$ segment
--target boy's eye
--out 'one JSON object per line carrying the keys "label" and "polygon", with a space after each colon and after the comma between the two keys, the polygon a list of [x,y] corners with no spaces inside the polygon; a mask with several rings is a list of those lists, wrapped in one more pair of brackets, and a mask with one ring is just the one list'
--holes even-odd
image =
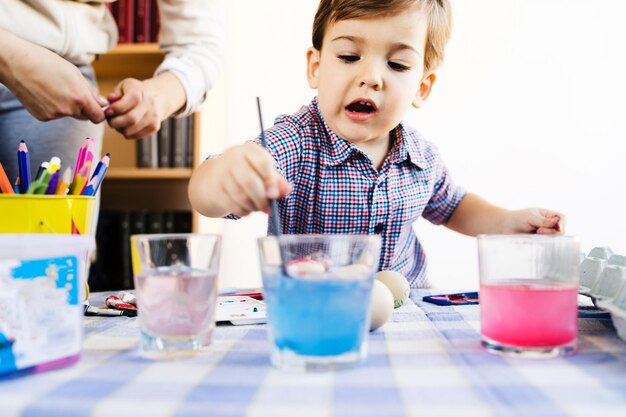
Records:
{"label": "boy's eye", "polygon": [[360,58],[359,56],[355,55],[339,55],[338,58],[342,61],[348,63],[350,63],[358,61]]}
{"label": "boy's eye", "polygon": [[390,68],[396,71],[406,71],[410,69],[410,67],[393,61],[388,61],[388,64]]}

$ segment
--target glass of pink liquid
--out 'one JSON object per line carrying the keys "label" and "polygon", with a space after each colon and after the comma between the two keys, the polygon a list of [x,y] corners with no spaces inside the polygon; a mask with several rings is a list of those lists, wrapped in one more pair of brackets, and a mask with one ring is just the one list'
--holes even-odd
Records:
{"label": "glass of pink liquid", "polygon": [[218,235],[198,234],[156,234],[154,235],[135,235],[131,237],[132,254],[135,289],[139,313],[138,317],[140,332],[139,351],[142,356],[154,359],[164,359],[190,356],[207,351],[211,343],[213,331],[215,327],[215,310],[217,295],[217,278],[221,240]]}
{"label": "glass of pink liquid", "polygon": [[482,235],[478,237],[480,282],[480,311],[482,344],[488,351],[512,356],[531,357],[555,357],[573,353],[576,347],[579,274],[579,239],[573,236],[549,235]]}

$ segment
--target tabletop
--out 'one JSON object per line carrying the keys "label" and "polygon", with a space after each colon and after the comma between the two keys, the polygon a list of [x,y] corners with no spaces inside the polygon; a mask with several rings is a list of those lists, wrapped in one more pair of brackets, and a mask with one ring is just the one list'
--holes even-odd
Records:
{"label": "tabletop", "polygon": [[38,416],[191,416],[314,417],[487,416],[626,416],[626,342],[618,338],[609,319],[579,318],[579,345],[576,355],[554,359],[512,359],[488,353],[480,346],[478,306],[439,306],[422,302],[427,290],[412,290],[409,302],[394,311],[391,321],[370,335],[367,360],[355,369],[320,373],[284,373],[270,366],[266,325],[217,326],[210,353],[192,359],[169,361],[143,360],[137,353],[138,329],[136,319],[123,317],[86,317],[83,356],[77,364],[59,370],[0,380],[0,416]]}

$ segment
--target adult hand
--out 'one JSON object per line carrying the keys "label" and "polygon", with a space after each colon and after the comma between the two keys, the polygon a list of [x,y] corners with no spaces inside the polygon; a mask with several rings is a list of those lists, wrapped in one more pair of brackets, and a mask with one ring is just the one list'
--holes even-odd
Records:
{"label": "adult hand", "polygon": [[106,100],[98,95],[81,73],[78,68],[51,51],[26,41],[2,30],[0,34],[0,80],[16,97],[29,112],[38,120],[45,121],[56,119],[68,116],[83,120],[89,120],[95,123],[100,123],[106,118],[101,107],[107,104]]}
{"label": "adult hand", "polygon": [[168,71],[156,77],[142,81],[131,78],[123,79],[107,97],[111,104],[105,113],[110,126],[129,139],[141,139],[158,131],[162,121],[181,108],[185,103],[185,94],[182,86],[176,77]]}

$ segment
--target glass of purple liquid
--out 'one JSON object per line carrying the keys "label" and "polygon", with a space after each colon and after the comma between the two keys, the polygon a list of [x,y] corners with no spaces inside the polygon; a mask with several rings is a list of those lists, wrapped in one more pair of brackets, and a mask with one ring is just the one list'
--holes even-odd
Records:
{"label": "glass of purple liquid", "polygon": [[210,345],[215,324],[215,311],[217,296],[217,277],[219,266],[221,239],[218,235],[190,233],[192,234],[167,234],[135,235],[131,237],[132,258],[136,296],[139,313],[138,318],[140,331],[139,352],[144,357],[154,359],[165,359],[192,356],[199,353],[206,352]]}
{"label": "glass of purple liquid", "polygon": [[579,241],[577,237],[557,235],[480,235],[478,241],[480,288],[480,308],[482,345],[490,352],[519,357],[555,357],[573,353],[576,347],[579,275]]}
{"label": "glass of purple liquid", "polygon": [[379,262],[380,236],[354,235],[282,235],[258,239],[265,300],[268,310],[269,334],[272,345],[271,363],[280,369],[291,371],[319,371],[354,367],[366,357],[372,286]]}

